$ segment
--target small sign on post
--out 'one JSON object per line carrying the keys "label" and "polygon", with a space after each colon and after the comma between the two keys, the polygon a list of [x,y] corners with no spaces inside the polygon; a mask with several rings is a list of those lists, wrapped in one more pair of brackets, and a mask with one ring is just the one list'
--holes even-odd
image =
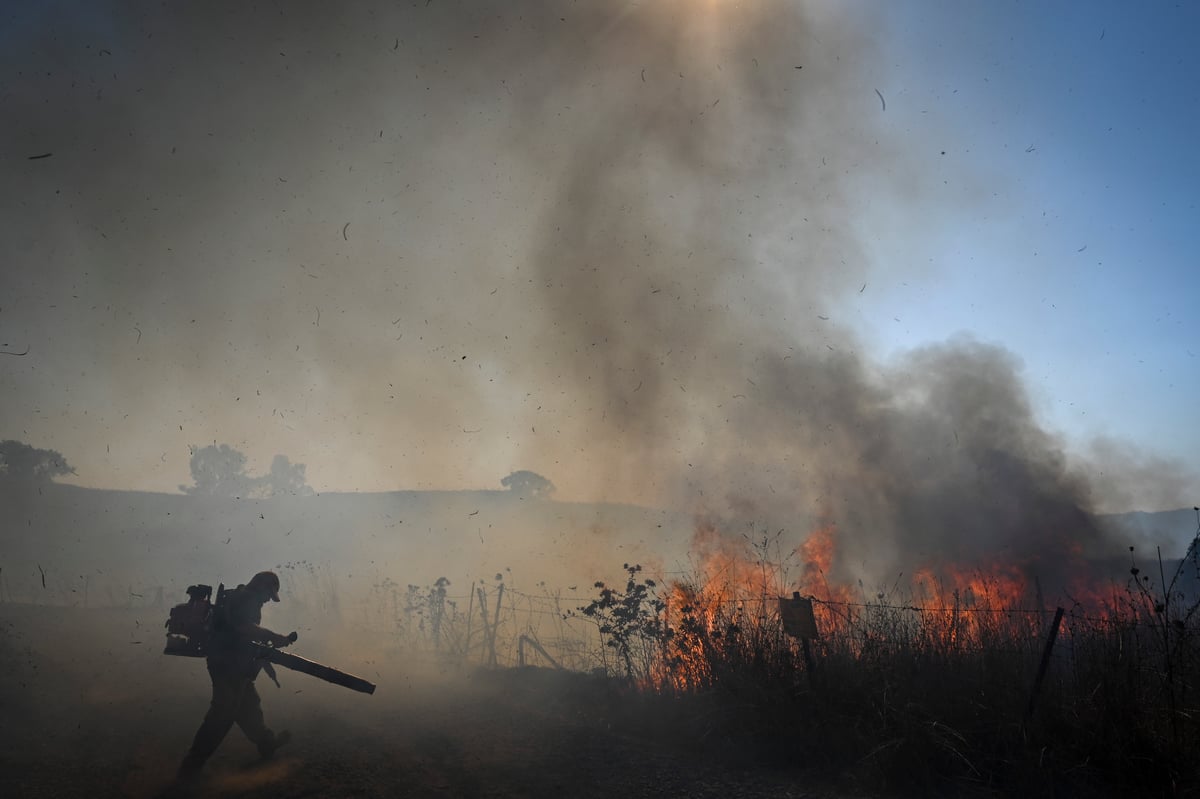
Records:
{"label": "small sign on post", "polygon": [[785,632],[793,637],[806,640],[819,638],[811,600],[800,596],[799,592],[794,592],[791,598],[779,597],[780,614]]}
{"label": "small sign on post", "polygon": [[780,616],[785,633],[800,640],[805,666],[811,684],[815,667],[811,651],[810,640],[819,638],[811,599],[801,597],[799,592],[793,592],[791,599],[779,597]]}

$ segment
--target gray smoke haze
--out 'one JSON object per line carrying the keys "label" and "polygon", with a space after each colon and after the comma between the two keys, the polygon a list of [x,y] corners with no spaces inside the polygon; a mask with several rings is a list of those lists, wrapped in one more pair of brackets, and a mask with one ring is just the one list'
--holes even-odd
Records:
{"label": "gray smoke haze", "polygon": [[762,350],[790,351],[826,308],[859,282],[866,265],[850,231],[841,173],[857,162],[888,155],[865,139],[869,125],[854,127],[853,112],[825,114],[829,97],[851,96],[862,77],[854,68],[835,69],[836,52],[866,50],[846,29],[825,30],[831,40],[822,44],[797,7],[728,7],[700,16],[683,3],[641,8],[639,23],[608,31],[563,78],[560,90],[539,98],[531,118],[551,121],[528,137],[529,159],[557,174],[551,205],[539,225],[533,265],[538,292],[533,303],[546,318],[536,354],[537,383],[564,384],[570,405],[557,410],[587,424],[586,445],[608,463],[599,476],[621,495],[651,482],[676,494],[670,480],[688,461],[720,459],[733,443],[724,433],[727,405],[775,367]]}
{"label": "gray smoke haze", "polygon": [[970,338],[937,344],[889,364],[876,363],[834,313],[872,278],[856,214],[867,196],[880,205],[920,200],[924,180],[873,127],[881,109],[870,79],[878,70],[868,22],[842,9],[796,3],[438,2],[412,5],[315,3],[167,5],[63,4],[13,11],[0,62],[5,127],[0,181],[11,187],[1,223],[10,254],[0,285],[0,329],[6,342],[31,354],[1,364],[8,436],[62,451],[90,484],[170,488],[186,480],[188,445],[227,442],[249,453],[261,472],[276,452],[304,464],[315,487],[349,490],[489,486],[517,467],[549,475],[566,498],[608,498],[693,509],[745,523],[804,528],[813,520],[834,520],[845,534],[847,564],[870,573],[935,557],[962,561],[1014,549],[1052,559],[1100,538],[1085,514],[1097,503],[1086,474],[1038,422],[1013,356]]}
{"label": "gray smoke haze", "polygon": [[[12,28],[32,35],[7,49],[5,103],[23,122],[6,133],[5,152],[51,158],[6,160],[14,207],[5,220],[15,254],[5,275],[4,338],[32,348],[28,361],[6,364],[5,384],[20,401],[12,417],[38,419],[13,434],[67,453],[90,484],[172,488],[185,478],[188,445],[228,441],[264,467],[276,452],[305,464],[318,488],[489,486],[514,467],[542,470],[572,495],[661,499],[662,485],[646,490],[651,468],[616,479],[616,468],[675,443],[653,463],[675,472],[692,444],[706,438],[708,403],[672,397],[718,369],[744,371],[745,357],[763,339],[816,333],[816,314],[864,271],[844,209],[842,177],[869,158],[862,108],[844,102],[864,86],[843,52],[865,50],[833,14],[812,22],[797,5],[704,6],[677,4],[433,4],[423,7],[295,5],[111,8],[62,6],[23,12]],[[50,420],[71,419],[70,437]]]}

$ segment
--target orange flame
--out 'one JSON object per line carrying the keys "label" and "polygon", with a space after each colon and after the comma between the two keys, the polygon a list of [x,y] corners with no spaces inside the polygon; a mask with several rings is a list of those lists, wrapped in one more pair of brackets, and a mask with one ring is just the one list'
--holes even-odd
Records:
{"label": "orange flame", "polygon": [[699,561],[694,579],[670,583],[665,597],[667,627],[672,631],[667,643],[667,657],[662,671],[654,676],[659,684],[682,688],[694,688],[710,684],[714,678],[712,665],[720,651],[730,646],[761,639],[765,635],[780,636],[774,609],[777,597],[787,584],[781,564],[769,562],[762,554],[755,559],[747,550],[745,540],[725,536],[712,524],[701,524],[694,535],[693,550]]}
{"label": "orange flame", "polygon": [[[839,566],[838,528],[830,523],[814,529],[787,557],[773,559],[743,536],[725,536],[712,524],[698,525],[693,550],[700,564],[693,580],[671,582],[666,591],[666,622],[671,634],[664,643],[664,663],[653,677],[658,684],[688,689],[709,685],[719,677],[715,670],[733,650],[771,645],[785,655],[796,652],[796,642],[783,634],[776,598],[797,591],[813,600],[818,629],[824,643],[836,640],[852,655],[859,656],[872,647],[919,644],[950,650],[980,649],[1010,640],[1038,640],[1044,614],[1041,586],[1030,577],[1032,564],[998,559],[971,565],[944,561],[930,562],[915,570],[905,587],[894,587],[899,597],[879,593],[867,598],[860,581],[856,590],[845,578]],[[1081,572],[1071,583],[1071,595],[1100,612],[1109,604],[1094,580]],[[799,574],[793,579],[788,570],[798,566]]]}

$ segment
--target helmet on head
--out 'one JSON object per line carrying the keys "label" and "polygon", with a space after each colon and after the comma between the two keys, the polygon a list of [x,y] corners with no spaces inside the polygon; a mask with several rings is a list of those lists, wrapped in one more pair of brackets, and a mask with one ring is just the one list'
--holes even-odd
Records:
{"label": "helmet on head", "polygon": [[279,598],[280,580],[276,574],[270,571],[263,571],[254,575],[247,585],[249,588],[262,590],[266,592],[270,599],[275,602],[280,602]]}

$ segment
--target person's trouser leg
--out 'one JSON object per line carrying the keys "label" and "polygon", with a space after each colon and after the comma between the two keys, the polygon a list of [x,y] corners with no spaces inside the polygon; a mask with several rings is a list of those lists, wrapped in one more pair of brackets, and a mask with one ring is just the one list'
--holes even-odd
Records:
{"label": "person's trouser leg", "polygon": [[271,730],[266,727],[261,707],[261,700],[253,682],[249,680],[242,692],[235,719],[239,727],[249,740],[258,746],[260,752],[273,748],[275,736]]}
{"label": "person's trouser leg", "polygon": [[209,672],[212,683],[212,699],[206,715],[195,736],[191,747],[179,769],[180,776],[189,776],[197,772],[217,748],[233,724],[238,720],[245,686],[253,687],[249,680],[236,674],[230,674],[210,667]]}
{"label": "person's trouser leg", "polygon": [[261,700],[254,683],[250,682],[243,693],[236,721],[244,733],[257,747],[262,758],[270,758],[277,750],[291,739],[290,732],[284,731],[277,734],[265,724],[261,706]]}

